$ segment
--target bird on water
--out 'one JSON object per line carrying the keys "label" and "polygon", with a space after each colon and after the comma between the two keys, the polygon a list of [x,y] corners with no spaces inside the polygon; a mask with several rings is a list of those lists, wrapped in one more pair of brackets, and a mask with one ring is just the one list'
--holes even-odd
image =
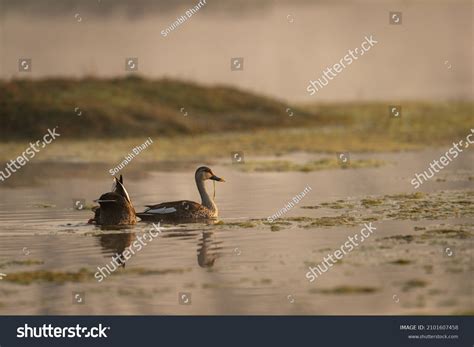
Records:
{"label": "bird on water", "polygon": [[147,209],[141,213],[137,213],[137,216],[146,221],[165,221],[176,222],[214,219],[218,217],[218,209],[214,200],[207,191],[205,185],[205,180],[210,180],[220,182],[225,182],[225,180],[215,175],[210,168],[203,166],[197,169],[195,173],[195,182],[201,198],[201,203],[199,203],[187,200],[168,202],[152,205],[146,205]]}

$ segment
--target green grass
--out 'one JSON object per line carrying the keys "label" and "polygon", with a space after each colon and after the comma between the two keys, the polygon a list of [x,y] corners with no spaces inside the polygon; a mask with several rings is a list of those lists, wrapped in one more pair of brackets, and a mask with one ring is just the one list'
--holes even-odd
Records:
{"label": "green grass", "polygon": [[[466,101],[432,102],[399,102],[351,103],[310,105],[304,109],[310,112],[338,119],[352,131],[365,133],[368,139],[378,134],[393,140],[397,139],[401,143],[432,145],[446,144],[468,135],[472,126],[472,116],[474,108],[474,103]],[[390,118],[388,114],[388,104],[397,104],[402,105],[402,117],[397,119]]]}
{"label": "green grass", "polygon": [[[312,152],[384,152],[416,149],[433,146],[451,146],[452,142],[465,138],[472,127],[473,103],[464,101],[440,102],[395,102],[327,103],[315,105],[289,105],[282,101],[224,86],[204,86],[176,80],[150,80],[134,77],[115,79],[57,79],[0,81],[0,112],[2,123],[0,130],[0,160],[10,160],[24,151],[31,141],[41,139],[48,129],[57,126],[61,137],[43,151],[34,160],[77,160],[116,163],[149,136],[153,138],[154,144],[141,153],[137,160],[151,162],[166,160],[198,160],[229,156],[232,151],[241,151],[250,155],[273,155],[297,151]],[[389,104],[402,104],[402,117],[397,119],[388,117]],[[295,115],[289,118],[286,110],[289,106]],[[77,116],[73,110],[80,107],[83,115]],[[189,115],[183,116],[181,108]]]}
{"label": "green grass", "polygon": [[[65,138],[108,138],[162,136],[209,133],[301,125],[309,124],[315,115],[295,106],[290,106],[299,116],[290,118],[286,112],[287,105],[280,101],[242,91],[235,88],[220,86],[205,87],[191,83],[167,79],[157,80],[149,80],[136,77],[115,79],[99,79],[89,78],[80,80],[64,79],[24,80],[0,81],[0,113],[2,117],[2,140],[39,138],[44,134],[46,129],[59,126],[58,132]],[[82,111],[81,117],[75,114],[76,107]]]}
{"label": "green grass", "polygon": [[341,295],[364,294],[371,294],[376,292],[380,290],[380,289],[374,287],[360,286],[344,285],[346,286],[340,286],[332,288],[317,289],[315,288],[310,289],[309,292],[313,294],[329,294]]}

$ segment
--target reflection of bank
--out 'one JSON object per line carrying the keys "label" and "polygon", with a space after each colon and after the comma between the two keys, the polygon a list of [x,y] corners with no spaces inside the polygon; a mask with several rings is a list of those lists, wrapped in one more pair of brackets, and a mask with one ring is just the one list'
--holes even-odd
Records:
{"label": "reflection of bank", "polygon": [[219,251],[222,248],[218,245],[223,242],[216,242],[213,237],[214,232],[210,231],[202,232],[202,237],[199,241],[198,246],[198,251],[197,258],[199,266],[204,268],[209,267],[213,267],[216,260],[220,255]]}

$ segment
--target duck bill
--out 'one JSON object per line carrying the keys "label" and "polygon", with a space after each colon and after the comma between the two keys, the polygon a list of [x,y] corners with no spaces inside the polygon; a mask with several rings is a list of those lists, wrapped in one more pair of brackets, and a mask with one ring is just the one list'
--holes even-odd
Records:
{"label": "duck bill", "polygon": [[211,177],[210,178],[210,179],[216,181],[220,182],[224,182],[226,181],[222,178],[218,177],[214,175]]}

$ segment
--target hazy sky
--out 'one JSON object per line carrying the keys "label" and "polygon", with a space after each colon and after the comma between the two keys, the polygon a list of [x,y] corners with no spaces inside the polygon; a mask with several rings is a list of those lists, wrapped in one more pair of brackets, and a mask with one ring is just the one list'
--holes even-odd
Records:
{"label": "hazy sky", "polygon": [[[200,1],[98,0],[65,1],[55,0],[0,0],[0,77],[5,78],[19,77],[34,78],[56,76],[95,76],[106,77],[129,74],[125,69],[125,58],[138,57],[138,74],[151,78],[170,77],[195,81],[206,84],[227,84],[292,101],[350,100],[447,99],[473,98],[473,6],[471,1],[457,0],[435,1],[322,1],[208,0],[199,11],[165,37],[159,33]],[[360,45],[366,35],[372,35],[379,43],[339,74],[315,95],[309,96],[306,90],[309,80],[318,78],[326,68],[338,62],[348,51]],[[18,72],[19,58],[32,59],[32,72]],[[402,11],[402,25],[389,25],[389,11]],[[244,57],[243,71],[231,71],[230,60],[234,57]]]}

